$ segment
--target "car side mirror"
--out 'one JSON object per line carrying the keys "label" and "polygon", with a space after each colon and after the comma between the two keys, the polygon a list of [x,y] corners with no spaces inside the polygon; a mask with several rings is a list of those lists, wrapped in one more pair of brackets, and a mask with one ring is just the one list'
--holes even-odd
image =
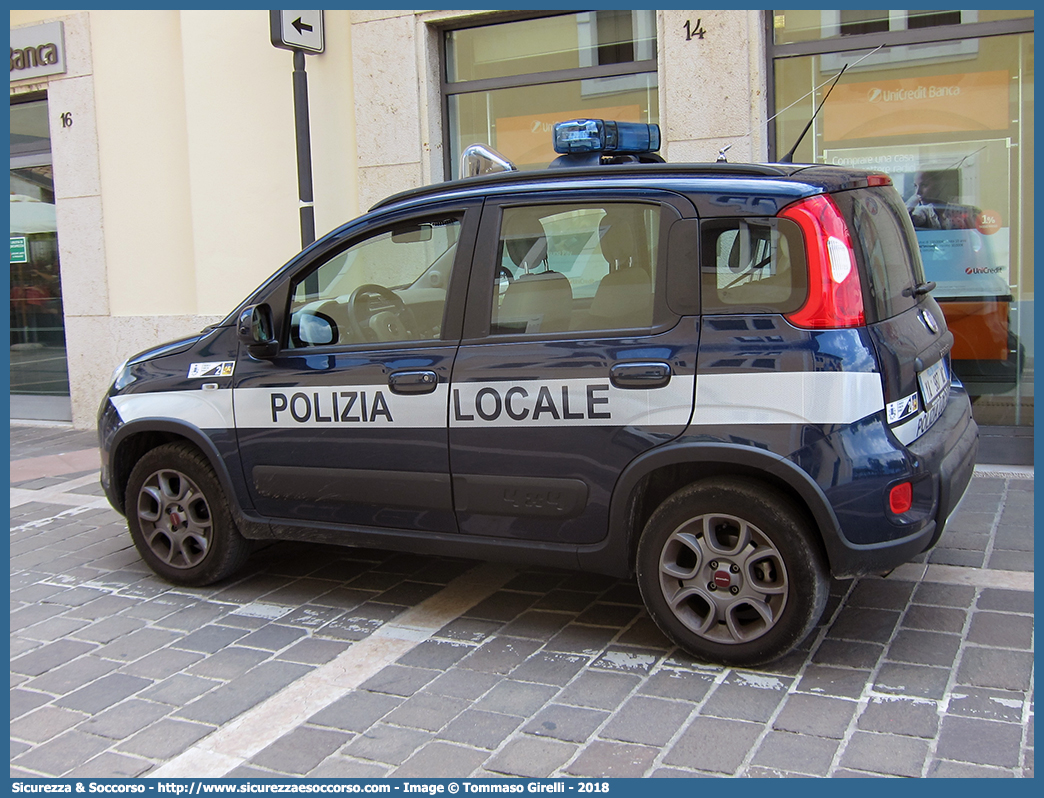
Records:
{"label": "car side mirror", "polygon": [[250,306],[243,310],[238,319],[237,330],[239,341],[246,345],[249,352],[252,356],[259,358],[266,358],[274,356],[278,350],[278,343],[273,334],[273,324],[271,310],[267,303],[262,305]]}

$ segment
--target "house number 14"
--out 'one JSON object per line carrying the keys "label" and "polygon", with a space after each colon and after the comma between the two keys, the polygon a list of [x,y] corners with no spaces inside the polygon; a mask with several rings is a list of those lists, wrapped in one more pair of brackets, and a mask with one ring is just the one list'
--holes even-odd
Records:
{"label": "house number 14", "polygon": [[686,41],[690,41],[694,39],[703,39],[706,32],[704,28],[701,25],[701,19],[697,19],[697,21],[693,27],[692,23],[688,20],[685,22],[684,26],[686,33]]}

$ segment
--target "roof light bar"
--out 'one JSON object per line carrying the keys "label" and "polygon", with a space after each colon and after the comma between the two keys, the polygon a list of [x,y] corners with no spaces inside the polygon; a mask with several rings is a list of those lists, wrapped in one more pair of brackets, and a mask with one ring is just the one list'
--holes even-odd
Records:
{"label": "roof light bar", "polygon": [[607,120],[581,119],[557,123],[554,127],[554,148],[557,153],[564,154],[600,153],[637,154],[656,152],[660,147],[660,130],[658,125],[654,124],[619,122]]}

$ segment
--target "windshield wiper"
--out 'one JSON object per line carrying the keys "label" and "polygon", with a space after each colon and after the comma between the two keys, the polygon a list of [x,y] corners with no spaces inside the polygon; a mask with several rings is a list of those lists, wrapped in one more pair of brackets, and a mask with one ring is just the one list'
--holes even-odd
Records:
{"label": "windshield wiper", "polygon": [[937,287],[936,281],[928,281],[919,284],[913,287],[907,287],[903,289],[902,294],[904,296],[920,296],[927,295]]}

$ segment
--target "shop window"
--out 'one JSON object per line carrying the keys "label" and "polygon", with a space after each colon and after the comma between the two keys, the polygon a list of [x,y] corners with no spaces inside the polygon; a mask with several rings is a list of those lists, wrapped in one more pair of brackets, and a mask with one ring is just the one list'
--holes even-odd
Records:
{"label": "shop window", "polygon": [[543,17],[444,31],[445,74],[444,95],[447,122],[446,174],[459,177],[459,155],[468,145],[482,143],[494,148],[522,169],[545,168],[553,158],[552,129],[556,122],[583,117],[647,123],[658,123],[655,16],[652,10],[609,10]]}
{"label": "shop window", "polygon": [[[967,18],[963,17],[961,11],[902,11],[842,9],[836,12],[828,12],[829,15],[839,14],[839,33],[843,36],[848,36],[887,32],[891,30],[914,29],[922,29],[944,25],[956,25],[966,21],[975,21],[974,12],[968,12]],[[826,23],[823,29],[830,29]]]}
{"label": "shop window", "polygon": [[774,44],[780,45],[872,34],[891,34],[890,44],[896,44],[906,31],[924,31],[941,26],[1003,24],[1016,20],[1028,20],[1032,25],[1033,9],[1000,10],[975,9],[955,10],[877,10],[841,9],[806,9],[802,10],[776,10],[771,12]]}
{"label": "shop window", "polygon": [[[769,127],[776,158],[791,148],[842,67],[848,65],[794,156],[795,162],[837,164],[886,172],[905,204],[927,280],[937,284],[932,294],[942,308],[953,336],[952,366],[973,397],[974,412],[979,423],[1028,426],[1033,424],[1034,312],[1033,236],[1034,232],[1033,11],[835,12],[831,11],[772,11],[773,105],[780,110]],[[859,49],[844,50],[841,38],[859,35]],[[873,32],[887,21],[888,31]]]}
{"label": "shop window", "polygon": [[634,12],[627,10],[612,10],[595,13],[597,40],[597,61],[598,65],[627,63],[635,60],[634,21]]}
{"label": "shop window", "polygon": [[951,10],[953,11],[910,11],[907,22],[908,29],[921,29],[938,26],[961,24],[962,20],[962,11]]}
{"label": "shop window", "polygon": [[840,35],[847,36],[889,31],[888,11],[872,10],[840,9]]}

